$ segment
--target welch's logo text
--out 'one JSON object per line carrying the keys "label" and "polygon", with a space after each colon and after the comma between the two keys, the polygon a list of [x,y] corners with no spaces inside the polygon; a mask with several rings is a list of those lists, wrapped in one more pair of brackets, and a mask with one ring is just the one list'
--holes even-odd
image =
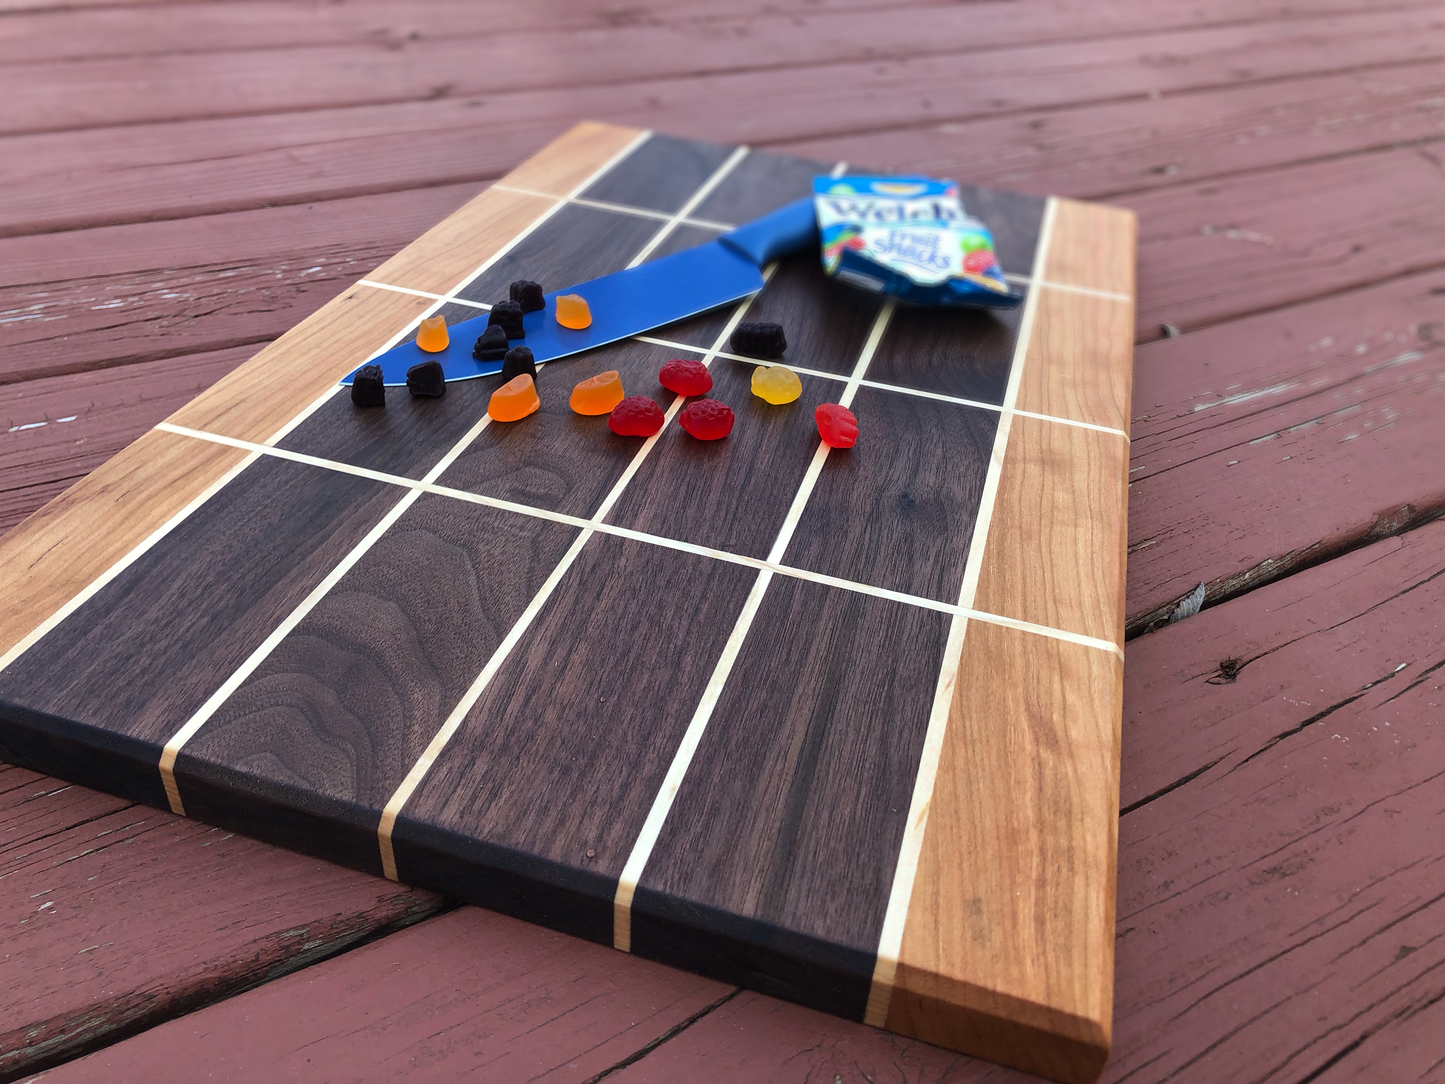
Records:
{"label": "welch's logo text", "polygon": [[822,214],[819,220],[846,221],[886,225],[919,222],[951,223],[964,218],[962,209],[957,201],[946,198],[927,198],[906,200],[860,197],[825,196],[817,198],[816,202]]}

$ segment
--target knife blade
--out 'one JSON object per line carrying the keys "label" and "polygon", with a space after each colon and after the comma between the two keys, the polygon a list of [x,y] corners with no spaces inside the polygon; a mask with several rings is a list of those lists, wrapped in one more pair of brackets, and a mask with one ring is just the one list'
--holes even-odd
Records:
{"label": "knife blade", "polygon": [[[544,295],[546,308],[523,316],[524,337],[511,344],[529,346],[537,363],[552,361],[640,334],[745,298],[763,286],[762,267],[777,258],[818,248],[818,236],[812,198],[804,198],[695,247]],[[503,368],[500,361],[477,361],[470,356],[473,344],[486,328],[489,317],[485,314],[449,326],[449,345],[440,352],[425,352],[409,341],[368,360],[381,367],[386,386],[405,385],[407,368],[433,358],[441,363],[446,381],[472,379],[497,373]],[[554,320],[554,301],[559,294],[578,294],[587,300],[594,321],[587,329],[575,330],[563,327]],[[340,382],[349,386],[355,375],[355,370]]]}

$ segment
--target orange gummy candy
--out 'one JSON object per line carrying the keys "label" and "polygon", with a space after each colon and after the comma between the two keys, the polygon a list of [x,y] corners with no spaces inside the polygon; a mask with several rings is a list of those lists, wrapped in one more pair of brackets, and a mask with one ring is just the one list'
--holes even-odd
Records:
{"label": "orange gummy candy", "polygon": [[592,319],[589,306],[586,300],[579,295],[558,295],[555,300],[555,316],[558,323],[570,329],[583,329],[591,325]]}
{"label": "orange gummy candy", "polygon": [[494,421],[507,422],[518,420],[539,410],[540,402],[533,379],[529,374],[522,373],[495,390],[489,399],[488,413]]}
{"label": "orange gummy candy", "polygon": [[609,413],[625,396],[619,372],[615,370],[608,370],[579,383],[574,388],[569,401],[570,408],[582,415],[604,415]]}
{"label": "orange gummy candy", "polygon": [[418,329],[416,340],[416,345],[421,349],[428,352],[439,352],[447,349],[449,338],[444,315],[436,315],[422,320]]}

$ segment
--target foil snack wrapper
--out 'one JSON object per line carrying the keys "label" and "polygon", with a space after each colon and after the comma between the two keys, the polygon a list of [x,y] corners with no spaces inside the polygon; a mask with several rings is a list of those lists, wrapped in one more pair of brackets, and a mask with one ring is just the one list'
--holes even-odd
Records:
{"label": "foil snack wrapper", "polygon": [[814,178],[814,203],[821,239],[823,268],[827,274],[866,290],[887,294],[919,305],[1014,308],[1023,298],[1011,289],[997,258],[992,236],[986,225],[965,213],[956,182],[923,177],[849,176]]}

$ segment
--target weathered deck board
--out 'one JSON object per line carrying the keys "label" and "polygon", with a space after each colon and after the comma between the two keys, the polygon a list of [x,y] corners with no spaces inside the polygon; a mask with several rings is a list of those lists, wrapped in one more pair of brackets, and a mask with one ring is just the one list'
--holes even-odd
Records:
{"label": "weathered deck board", "polygon": [[[1431,139],[1445,116],[1445,78],[1435,61],[1202,89],[1083,105],[1061,113],[1053,104],[997,116],[923,123],[905,107],[886,116],[887,128],[815,138],[795,113],[715,110],[699,118],[693,97],[643,104],[630,84],[593,88],[589,103],[594,114],[725,142],[747,141],[817,158],[888,164],[1028,191],[1128,200],[1127,194],[1207,177]],[[0,235],[212,214],[275,204],[339,198],[496,177],[566,126],[558,116],[564,97],[552,90],[475,99],[411,102],[4,137],[0,174],[8,195],[0,211]]]}
{"label": "weathered deck board", "polygon": [[439,897],[251,841],[246,838],[9,766],[0,766],[0,820],[6,828],[0,848],[0,913],[5,916],[4,994],[0,994],[0,1075],[6,1079],[94,1048],[435,913],[444,903]]}
{"label": "weathered deck board", "polygon": [[644,126],[650,99],[692,102],[692,116],[723,109],[760,117],[808,108],[825,86],[830,109],[810,122],[815,134],[880,128],[922,115],[945,120],[1054,105],[1326,72],[1338,67],[1423,62],[1445,57],[1445,27],[1431,7],[1100,38],[1091,43],[1088,63],[1078,63],[1077,46],[1068,40],[995,49],[968,55],[968,82],[958,82],[959,54],[976,36],[968,5],[935,27],[930,19],[927,50],[918,48],[918,29],[907,22],[864,18],[852,29],[861,39],[821,36],[805,21],[782,16],[754,21],[745,57],[730,37],[683,33],[673,28],[635,27],[609,45],[590,37],[518,36],[507,65],[477,63],[478,42],[443,40],[400,49],[327,46],[145,58],[146,79],[136,80],[136,61],[120,59],[0,67],[0,95],[26,98],[27,109],[0,124],[0,133],[10,134],[404,101],[421,101],[563,87],[569,103],[582,86],[627,83],[642,116],[622,117],[589,103],[591,115]]}
{"label": "weathered deck board", "polygon": [[[344,4],[301,6],[279,0],[226,0],[172,5],[166,33],[157,35],[154,10],[128,1],[122,6],[89,14],[84,21],[66,20],[67,34],[50,33],[69,12],[46,11],[44,4],[25,2],[7,5],[11,13],[0,28],[0,63],[143,56],[187,52],[215,52],[283,46],[348,44],[397,48],[409,42],[442,38],[493,38],[503,33],[543,32],[555,37],[579,31],[604,31],[620,37],[640,25],[697,30],[717,37],[772,20],[779,6],[763,0],[727,4],[714,0],[682,0],[652,9],[595,7],[581,5],[484,7],[464,0],[412,0],[404,8],[385,0],[352,0]],[[963,9],[975,32],[966,46],[971,51],[1040,40],[1075,40],[1150,29],[1194,27],[1368,11],[1372,6],[1362,0],[1315,0],[1307,13],[1288,3],[1252,3],[1248,0],[1218,0],[1207,7],[1171,7],[1140,0],[1062,0],[1052,5],[1049,25],[1043,29],[1030,9],[1001,7],[984,21]],[[836,40],[869,40],[856,31],[856,21],[886,10],[892,19],[948,23],[961,17],[951,0],[917,0],[883,5],[877,0],[811,0],[805,17],[819,35]]]}
{"label": "weathered deck board", "polygon": [[[317,1079],[535,1081],[586,1081],[606,1071],[733,992],[730,987],[476,908],[463,908],[268,985],[262,1000],[242,995],[42,1075],[45,1081],[239,1081]],[[297,1012],[298,1003],[323,1007],[319,1012]]]}
{"label": "weathered deck board", "polygon": [[1204,582],[1212,603],[1445,509],[1445,428],[1439,423],[1445,398],[1445,269],[1143,345],[1137,349],[1131,456],[1130,541],[1127,612],[1136,632],[1148,617]]}

